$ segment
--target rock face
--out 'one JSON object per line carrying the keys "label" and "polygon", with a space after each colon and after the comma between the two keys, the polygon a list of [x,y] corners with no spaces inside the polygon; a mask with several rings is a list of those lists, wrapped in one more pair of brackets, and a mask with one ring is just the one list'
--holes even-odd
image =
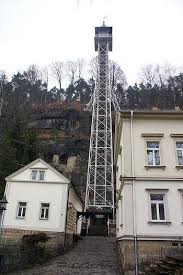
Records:
{"label": "rock face", "polygon": [[81,195],[84,200],[84,196],[86,185],[86,177],[88,160],[89,144],[90,135],[91,119],[91,113],[80,110],[72,109],[56,109],[36,110],[28,117],[27,122],[27,127],[36,131],[39,137],[42,157],[49,163],[50,163],[57,169],[71,179],[77,190]]}

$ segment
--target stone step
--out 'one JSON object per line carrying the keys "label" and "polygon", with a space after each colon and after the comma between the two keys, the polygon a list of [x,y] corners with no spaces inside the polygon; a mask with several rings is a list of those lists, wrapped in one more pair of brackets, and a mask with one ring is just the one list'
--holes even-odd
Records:
{"label": "stone step", "polygon": [[88,236],[107,236],[108,232],[107,226],[96,225],[92,225],[91,227],[90,225],[88,232]]}
{"label": "stone step", "polygon": [[172,260],[176,262],[180,262],[178,263],[182,262],[183,264],[183,256],[179,255],[181,256],[166,256],[166,259],[168,259]]}
{"label": "stone step", "polygon": [[174,268],[167,266],[169,265],[161,264],[156,265],[162,270],[169,271],[171,271],[169,272],[176,270]]}
{"label": "stone step", "polygon": [[161,262],[169,266],[176,267],[178,268],[179,267],[183,266],[183,262],[179,262],[168,259],[164,259],[166,260],[162,260]]}

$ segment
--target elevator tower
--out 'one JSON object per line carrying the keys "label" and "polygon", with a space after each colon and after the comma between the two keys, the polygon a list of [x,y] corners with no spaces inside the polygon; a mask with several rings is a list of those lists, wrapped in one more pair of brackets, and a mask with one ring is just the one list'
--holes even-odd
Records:
{"label": "elevator tower", "polygon": [[114,213],[114,195],[113,172],[113,160],[112,127],[111,107],[112,95],[109,71],[109,51],[112,51],[112,27],[107,27],[104,22],[103,25],[95,28],[95,36],[94,40],[95,44],[95,51],[97,51],[97,78],[96,78],[94,94],[92,100],[92,119],[90,143],[88,166],[85,205],[85,212],[104,213]]}

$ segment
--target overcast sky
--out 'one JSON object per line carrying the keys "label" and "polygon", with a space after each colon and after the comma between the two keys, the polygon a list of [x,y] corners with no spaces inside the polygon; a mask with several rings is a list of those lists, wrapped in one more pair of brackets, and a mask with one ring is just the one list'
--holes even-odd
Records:
{"label": "overcast sky", "polygon": [[94,36],[94,27],[102,24],[103,17],[106,16],[106,24],[113,27],[113,51],[110,57],[120,64],[127,77],[128,83],[133,84],[137,79],[137,73],[140,67],[145,64],[154,64],[168,61],[174,65],[183,66],[183,0],[0,0],[0,69],[4,69],[10,74],[15,73],[20,70],[26,69],[29,64],[37,64],[41,66],[47,65],[52,61],[59,60],[63,61],[81,58],[88,60],[95,55],[93,38]]}

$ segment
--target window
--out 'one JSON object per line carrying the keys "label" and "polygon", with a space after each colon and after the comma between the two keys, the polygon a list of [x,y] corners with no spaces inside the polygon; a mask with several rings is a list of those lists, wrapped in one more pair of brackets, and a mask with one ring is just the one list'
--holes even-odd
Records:
{"label": "window", "polygon": [[39,180],[44,180],[45,172],[46,171],[39,171]]}
{"label": "window", "polygon": [[183,142],[176,142],[176,147],[177,155],[178,165],[183,165]]}
{"label": "window", "polygon": [[49,208],[50,204],[48,203],[41,203],[40,220],[41,219],[48,220],[49,214]]}
{"label": "window", "polygon": [[43,170],[32,170],[32,175],[31,176],[32,180],[38,180],[43,181],[45,178],[45,171]]}
{"label": "window", "polygon": [[158,142],[149,142],[148,140],[147,145],[147,161],[148,165],[157,166],[155,165],[160,165],[160,143]]}
{"label": "window", "polygon": [[21,219],[25,218],[27,203],[25,202],[19,202],[18,205],[17,214],[17,218],[23,218]]}
{"label": "window", "polygon": [[164,194],[150,194],[151,211],[151,220],[154,221],[165,221],[165,209]]}
{"label": "window", "polygon": [[32,180],[36,180],[37,178],[37,172],[39,171],[35,170],[32,170]]}

